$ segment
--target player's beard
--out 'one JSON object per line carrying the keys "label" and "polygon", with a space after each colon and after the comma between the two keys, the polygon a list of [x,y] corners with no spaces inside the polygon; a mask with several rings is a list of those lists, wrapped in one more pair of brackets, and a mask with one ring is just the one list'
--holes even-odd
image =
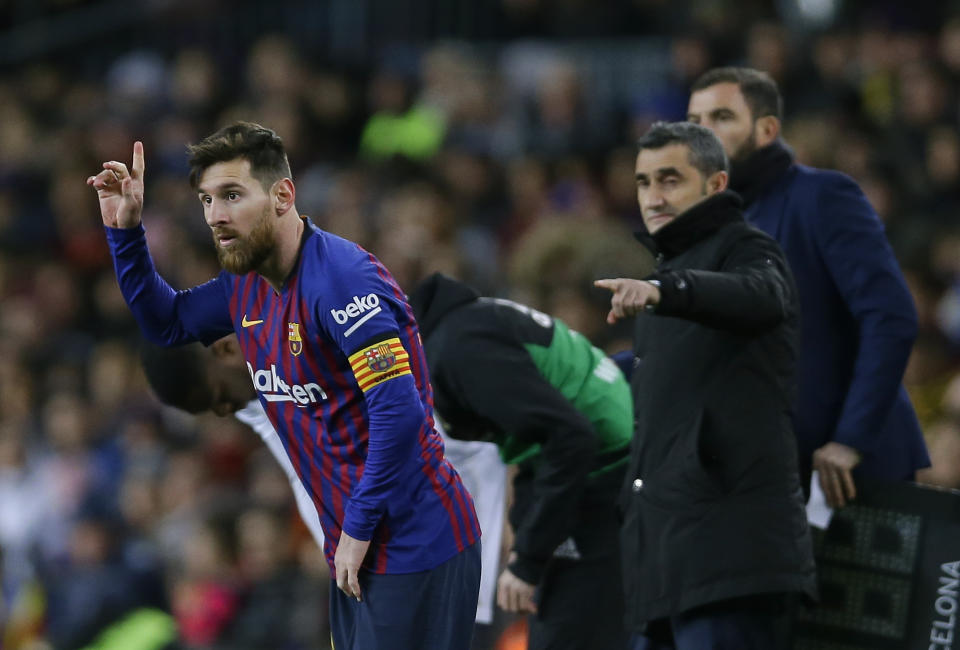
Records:
{"label": "player's beard", "polygon": [[[257,269],[275,250],[274,222],[270,219],[271,210],[266,208],[250,232],[246,237],[242,237],[229,230],[214,230],[213,235],[218,258],[221,267],[229,272],[239,275],[243,275]],[[225,248],[220,245],[219,237],[225,234],[231,235],[235,238],[229,247]]]}

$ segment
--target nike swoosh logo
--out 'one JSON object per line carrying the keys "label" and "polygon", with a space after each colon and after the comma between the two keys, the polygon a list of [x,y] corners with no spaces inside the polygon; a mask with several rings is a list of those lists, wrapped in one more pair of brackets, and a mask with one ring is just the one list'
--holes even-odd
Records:
{"label": "nike swoosh logo", "polygon": [[263,319],[255,320],[248,320],[245,313],[242,319],[241,325],[245,328],[260,324],[264,322]]}

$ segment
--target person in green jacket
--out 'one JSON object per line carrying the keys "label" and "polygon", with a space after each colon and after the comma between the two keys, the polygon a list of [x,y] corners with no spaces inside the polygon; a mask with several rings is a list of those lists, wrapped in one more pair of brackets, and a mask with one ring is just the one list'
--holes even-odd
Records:
{"label": "person in green jacket", "polygon": [[517,465],[510,519],[515,535],[508,565],[499,578],[497,603],[506,611],[531,613],[529,648],[605,649],[626,647],[618,538],[617,494],[623,479],[634,423],[630,388],[617,364],[578,333],[547,314],[508,300],[482,297],[469,286],[437,273],[422,282],[409,298],[423,337],[437,412],[451,437],[496,442],[505,463]]}

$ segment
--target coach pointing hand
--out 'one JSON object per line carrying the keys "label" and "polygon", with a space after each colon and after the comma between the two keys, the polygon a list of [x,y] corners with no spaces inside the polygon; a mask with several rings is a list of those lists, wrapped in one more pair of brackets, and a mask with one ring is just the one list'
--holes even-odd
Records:
{"label": "coach pointing hand", "polygon": [[620,493],[622,568],[627,599],[626,618],[633,650],[669,647],[678,650],[786,650],[786,639],[781,639],[792,594],[816,594],[816,578],[812,547],[799,485],[794,438],[789,415],[795,373],[798,303],[787,264],[774,239],[745,223],[737,194],[726,191],[728,163],[719,139],[705,127],[688,123],[655,123],[639,141],[635,176],[644,229],[636,237],[659,261],[650,280],[608,279],[594,283],[613,292],[607,322],[634,315],[632,383],[635,419],[628,471]]}
{"label": "coach pointing hand", "polygon": [[612,325],[619,319],[636,315],[647,306],[653,306],[659,303],[660,297],[659,288],[653,282],[626,278],[595,280],[594,285],[598,287],[610,290],[613,294],[611,301],[611,309],[607,316],[607,322]]}

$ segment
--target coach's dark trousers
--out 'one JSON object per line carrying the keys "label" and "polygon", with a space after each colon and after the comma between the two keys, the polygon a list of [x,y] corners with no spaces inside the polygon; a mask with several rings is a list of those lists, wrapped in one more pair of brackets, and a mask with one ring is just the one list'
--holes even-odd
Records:
{"label": "coach's dark trousers", "polygon": [[630,650],[787,650],[790,624],[788,611],[791,600],[782,594],[771,594],[723,601],[649,623],[645,634],[632,636]]}
{"label": "coach's dark trousers", "polygon": [[410,574],[380,575],[363,572],[361,576],[362,603],[350,598],[337,588],[335,581],[331,581],[330,622],[334,650],[469,650],[477,607],[480,577],[480,541],[433,570]]}

